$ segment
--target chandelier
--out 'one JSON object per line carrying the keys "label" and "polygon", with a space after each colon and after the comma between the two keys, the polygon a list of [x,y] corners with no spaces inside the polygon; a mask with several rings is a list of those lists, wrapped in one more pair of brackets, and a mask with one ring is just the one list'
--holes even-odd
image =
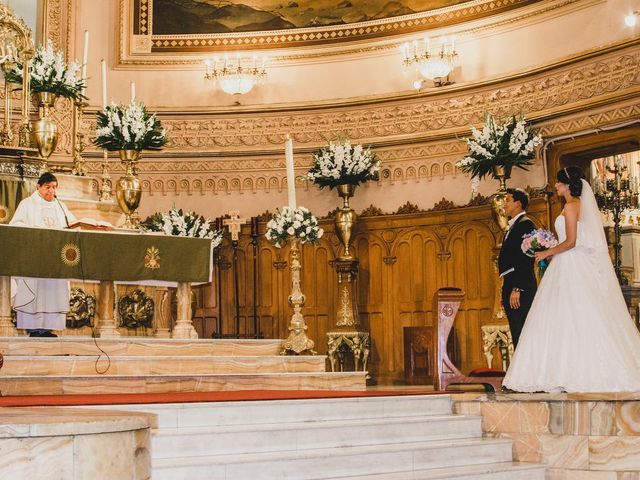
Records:
{"label": "chandelier", "polygon": [[[403,66],[406,68],[414,67],[417,72],[425,79],[432,81],[436,87],[451,84],[449,77],[454,67],[454,61],[457,54],[455,51],[455,36],[442,39],[439,46],[441,48],[431,51],[431,41],[427,36],[422,43],[416,40],[409,43],[405,43],[400,47],[403,55]],[[418,80],[414,83],[414,87],[420,89],[424,80]]]}
{"label": "chandelier", "polygon": [[245,94],[252,90],[255,85],[263,82],[266,75],[266,56],[259,59],[255,55],[251,57],[241,57],[239,54],[232,58],[225,54],[223,58],[216,57],[211,60],[205,61],[206,70],[205,79],[217,81],[221,89],[226,93],[232,95],[238,95]]}
{"label": "chandelier", "polygon": [[626,284],[626,279],[622,273],[621,262],[621,223],[623,214],[628,210],[638,208],[638,202],[640,186],[638,175],[638,164],[629,153],[624,159],[622,155],[595,160],[591,164],[591,184],[600,210],[612,214],[614,225],[614,268],[620,284]]}

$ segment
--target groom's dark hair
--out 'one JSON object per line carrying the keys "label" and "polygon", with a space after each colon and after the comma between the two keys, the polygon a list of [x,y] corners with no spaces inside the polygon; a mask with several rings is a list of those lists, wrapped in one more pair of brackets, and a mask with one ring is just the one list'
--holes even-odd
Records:
{"label": "groom's dark hair", "polygon": [[520,202],[523,210],[526,209],[529,203],[529,197],[527,193],[523,189],[519,188],[508,188],[507,193],[512,195],[513,200]]}

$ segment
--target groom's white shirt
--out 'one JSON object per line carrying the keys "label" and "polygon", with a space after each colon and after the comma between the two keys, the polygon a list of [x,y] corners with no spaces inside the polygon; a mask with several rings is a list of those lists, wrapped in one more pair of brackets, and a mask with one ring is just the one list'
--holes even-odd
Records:
{"label": "groom's white shirt", "polygon": [[505,239],[507,238],[514,224],[517,220],[519,218],[524,215],[526,215],[526,211],[523,211],[518,214],[510,219],[508,222],[508,228],[505,235]]}

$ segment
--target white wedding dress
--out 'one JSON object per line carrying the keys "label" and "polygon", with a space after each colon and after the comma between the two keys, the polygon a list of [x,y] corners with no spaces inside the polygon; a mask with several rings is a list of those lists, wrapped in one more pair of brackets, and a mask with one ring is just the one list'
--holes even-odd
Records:
{"label": "white wedding dress", "polygon": [[[503,384],[507,388],[522,392],[546,391],[595,392],[640,391],[640,334],[629,314],[608,253],[600,215],[590,186],[583,180],[576,246],[553,257],[543,277],[526,320],[518,345]],[[566,238],[565,219],[561,214],[554,223],[560,243]]]}

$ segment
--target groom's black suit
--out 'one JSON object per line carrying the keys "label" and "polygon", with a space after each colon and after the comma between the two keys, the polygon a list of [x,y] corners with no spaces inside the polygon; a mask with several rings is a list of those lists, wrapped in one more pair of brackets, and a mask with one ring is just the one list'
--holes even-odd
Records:
{"label": "groom's black suit", "polygon": [[[533,268],[534,259],[526,255],[521,249],[522,237],[535,229],[534,224],[525,214],[517,218],[506,234],[499,254],[498,261],[499,273],[503,276],[502,297],[502,303],[508,319],[514,345],[516,347],[535,294],[537,286]],[[511,308],[509,299],[513,289],[520,289],[520,306],[517,310]]]}

